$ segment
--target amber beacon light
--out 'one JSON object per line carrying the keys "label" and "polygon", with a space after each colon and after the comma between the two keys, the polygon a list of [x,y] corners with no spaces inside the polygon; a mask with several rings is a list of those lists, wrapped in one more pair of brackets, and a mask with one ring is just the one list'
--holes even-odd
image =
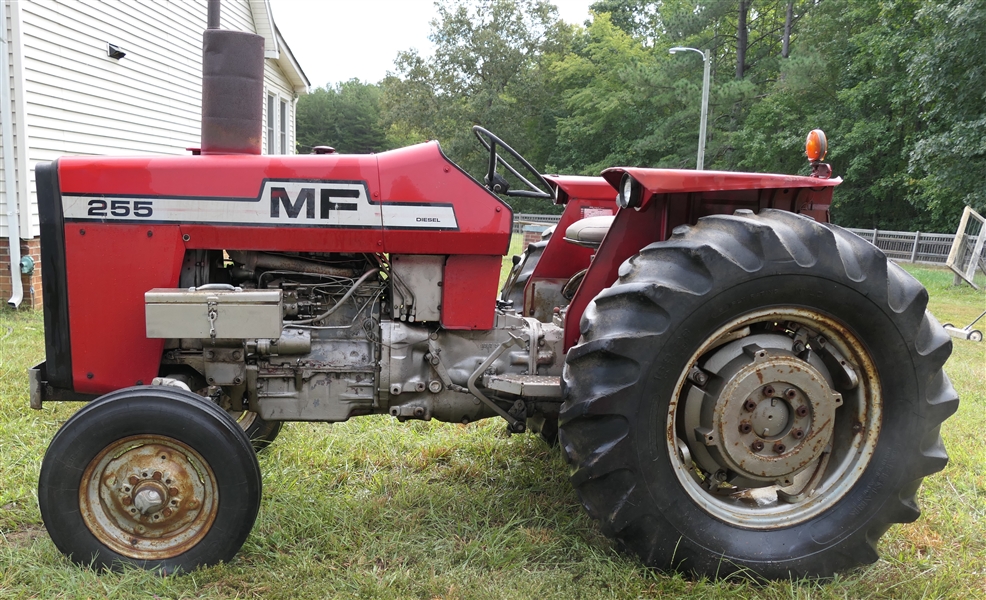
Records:
{"label": "amber beacon light", "polygon": [[827,153],[827,140],[824,132],[820,129],[815,129],[808,133],[806,141],[806,154],[812,168],[810,177],[822,178],[826,179],[831,177],[832,170],[830,165],[822,162]]}
{"label": "amber beacon light", "polygon": [[827,153],[827,140],[824,132],[820,129],[815,129],[808,133],[806,144],[806,154],[809,161],[814,162],[820,161],[824,159]]}

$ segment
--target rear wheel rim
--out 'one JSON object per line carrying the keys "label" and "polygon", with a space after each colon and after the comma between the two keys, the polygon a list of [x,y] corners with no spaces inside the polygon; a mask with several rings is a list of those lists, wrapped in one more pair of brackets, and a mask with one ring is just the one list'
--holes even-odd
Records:
{"label": "rear wheel rim", "polygon": [[679,481],[690,498],[711,516],[741,528],[776,529],[806,521],[838,504],[860,479],[875,450],[880,431],[883,401],[874,361],[855,333],[831,317],[802,307],[780,307],[753,312],[734,319],[715,332],[691,357],[675,388],[664,430],[665,442]]}

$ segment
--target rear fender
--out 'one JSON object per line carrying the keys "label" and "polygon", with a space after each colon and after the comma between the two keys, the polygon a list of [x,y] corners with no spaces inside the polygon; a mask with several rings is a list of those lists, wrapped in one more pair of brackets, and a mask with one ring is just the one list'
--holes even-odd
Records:
{"label": "rear fender", "polygon": [[611,186],[610,196],[619,189],[625,175],[632,177],[641,185],[640,206],[619,210],[566,313],[564,343],[566,352],[577,343],[580,335],[579,325],[583,312],[593,298],[616,281],[621,264],[649,244],[668,239],[675,227],[685,224],[694,224],[702,217],[717,214],[733,214],[736,210],[745,209],[758,213],[768,208],[804,214],[822,222],[829,222],[829,208],[834,187],[841,183],[841,178],[829,179],[773,174],[634,168],[619,168],[606,169],[601,175]]}

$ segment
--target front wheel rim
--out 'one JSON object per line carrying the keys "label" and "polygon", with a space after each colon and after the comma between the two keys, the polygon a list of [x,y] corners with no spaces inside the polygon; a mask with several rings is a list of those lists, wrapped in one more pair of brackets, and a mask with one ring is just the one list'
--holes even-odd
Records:
{"label": "front wheel rim", "polygon": [[159,561],[175,557],[197,545],[209,532],[218,512],[218,485],[212,469],[199,453],[181,441],[165,436],[143,434],[120,439],[108,445],[86,467],[79,490],[79,501],[82,519],[89,531],[103,544],[118,554],[134,559]]}
{"label": "front wheel rim", "polygon": [[734,319],[711,335],[691,357],[676,385],[664,427],[667,449],[677,477],[688,496],[705,512],[733,526],[752,529],[775,529],[806,521],[831,508],[844,497],[860,479],[875,451],[882,417],[882,395],[874,361],[855,333],[828,315],[799,307],[782,307],[753,312]]}

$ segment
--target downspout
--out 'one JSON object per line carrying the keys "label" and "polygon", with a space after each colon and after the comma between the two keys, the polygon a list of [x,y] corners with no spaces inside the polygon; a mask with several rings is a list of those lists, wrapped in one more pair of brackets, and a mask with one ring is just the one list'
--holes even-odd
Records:
{"label": "downspout", "polygon": [[19,221],[17,212],[18,204],[13,139],[13,119],[9,80],[9,49],[6,35],[7,27],[6,7],[15,10],[8,0],[4,0],[3,20],[0,24],[0,128],[2,128],[3,167],[7,222],[12,295],[8,302],[11,307],[18,308],[23,299],[23,289],[20,268],[20,242]]}

